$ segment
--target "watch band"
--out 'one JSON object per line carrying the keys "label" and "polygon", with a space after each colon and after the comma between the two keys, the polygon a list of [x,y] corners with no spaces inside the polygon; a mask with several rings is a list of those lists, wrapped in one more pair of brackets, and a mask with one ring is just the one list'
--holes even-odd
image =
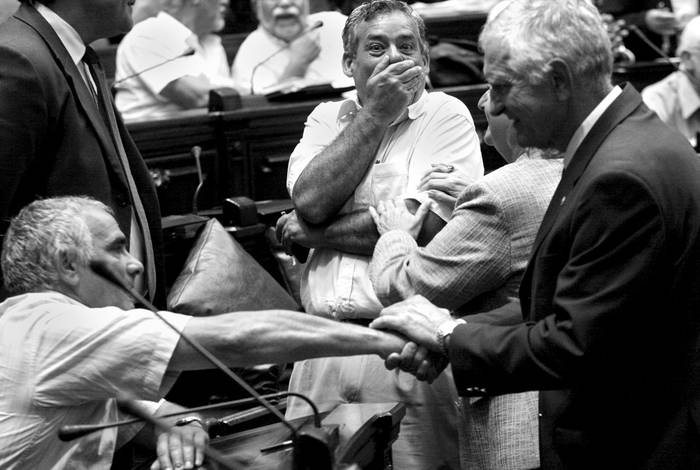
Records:
{"label": "watch band", "polygon": [[448,354],[446,342],[447,337],[452,334],[453,330],[459,325],[468,323],[462,319],[451,319],[444,322],[438,326],[436,333],[436,339],[439,346],[443,354],[447,355]]}
{"label": "watch band", "polygon": [[205,430],[208,428],[201,417],[192,415],[190,416],[186,416],[179,419],[175,422],[174,426],[184,426],[188,425],[192,423],[197,423]]}

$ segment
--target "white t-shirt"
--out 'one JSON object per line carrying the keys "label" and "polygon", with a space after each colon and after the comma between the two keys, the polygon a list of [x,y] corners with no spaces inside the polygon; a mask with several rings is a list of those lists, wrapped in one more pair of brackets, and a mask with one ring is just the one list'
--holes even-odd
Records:
{"label": "white t-shirt", "polygon": [[[56,434],[63,425],[108,423],[121,419],[115,399],[120,393],[128,393],[140,399],[156,401],[173,385],[176,376],[166,374],[166,369],[189,316],[166,312],[161,312],[178,330],[171,329],[150,311],[139,309],[125,311],[115,307],[90,308],[60,293],[47,292],[14,296],[0,304],[0,460],[1,469],[53,469],[74,468],[109,469],[117,443],[118,428],[109,428],[70,442],[61,442]],[[155,411],[156,402],[149,406]]]}
{"label": "white t-shirt", "polygon": [[[291,57],[290,49],[285,49],[288,43],[271,35],[260,26],[256,30],[250,33],[242,43],[233,61],[232,76],[236,89],[242,94],[251,94],[251,76],[253,79],[255,94],[265,94],[266,89],[280,84],[280,78]],[[330,83],[337,87],[352,86],[352,79],[343,74],[342,65],[343,46],[342,41],[342,31],[347,18],[339,12],[325,11],[308,15],[307,25],[312,25],[318,21],[323,21],[323,26],[306,34],[316,36],[321,47],[319,55],[308,67],[305,77],[297,82],[309,84]]]}
{"label": "white t-shirt", "polygon": [[[214,87],[233,87],[233,82],[230,77],[227,57],[219,36],[214,34],[198,38],[190,29],[163,11],[156,16],[139,22],[121,41],[117,51],[115,82],[116,94],[115,98],[116,106],[127,120],[166,116],[183,108],[159,94],[170,83],[184,76],[205,76]],[[189,51],[195,51],[192,55],[179,57]],[[133,74],[140,75],[129,78]]]}

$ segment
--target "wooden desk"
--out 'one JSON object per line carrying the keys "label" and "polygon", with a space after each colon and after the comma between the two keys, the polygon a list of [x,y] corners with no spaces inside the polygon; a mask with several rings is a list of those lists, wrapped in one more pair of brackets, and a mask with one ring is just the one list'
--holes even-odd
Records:
{"label": "wooden desk", "polygon": [[[398,435],[401,421],[405,413],[405,405],[394,403],[383,403],[379,404],[342,404],[323,417],[322,424],[324,428],[338,427],[338,443],[334,455],[336,464],[344,464],[357,463],[361,468],[369,470],[382,470],[391,457],[391,445]],[[237,468],[249,470],[283,470],[292,469],[292,449],[288,448],[275,452],[263,454],[260,450],[283,442],[290,438],[290,431],[281,424],[274,424],[212,440],[212,447],[224,454],[229,462]],[[303,424],[311,425],[310,417],[291,421],[296,426]]]}
{"label": "wooden desk", "polygon": [[[206,179],[200,194],[198,208],[205,209],[219,206],[225,197],[246,196],[254,200],[280,199],[289,197],[285,186],[288,158],[302,135],[306,118],[320,101],[314,100],[285,103],[271,103],[264,101],[232,111],[208,113],[204,110],[184,111],[168,118],[126,122],[127,126],[149,168],[156,177],[163,216],[191,212],[193,194],[198,182],[195,161],[189,150],[196,144],[202,148],[202,166]],[[472,113],[478,132],[486,128],[485,116],[477,107],[478,100],[487,88],[485,84],[450,87],[439,90],[452,95],[464,102]],[[500,166],[500,160],[496,158],[492,164],[489,150],[484,149],[488,168]]]}

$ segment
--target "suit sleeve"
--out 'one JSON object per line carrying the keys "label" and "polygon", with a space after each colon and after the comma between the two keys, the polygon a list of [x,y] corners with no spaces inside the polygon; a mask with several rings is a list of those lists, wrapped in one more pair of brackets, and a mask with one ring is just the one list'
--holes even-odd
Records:
{"label": "suit sleeve", "polygon": [[[625,364],[635,364],[635,354],[647,349],[653,333],[652,323],[640,321],[640,313],[654,310],[657,301],[658,285],[662,284],[664,252],[664,234],[661,212],[652,193],[643,181],[627,172],[615,171],[597,177],[572,204],[571,226],[565,227],[571,235],[571,242],[560,246],[550,238],[563,236],[560,226],[558,234],[550,231],[535,259],[535,277],[551,266],[563,266],[558,272],[546,277],[545,282],[555,282],[552,295],[544,299],[535,299],[535,304],[548,312],[532,312],[540,321],[510,326],[495,326],[473,322],[456,328],[451,338],[449,354],[457,386],[462,391],[469,387],[482,387],[489,393],[510,393],[524,390],[566,388],[585,377],[591,378]],[[533,296],[538,296],[537,286],[533,286]]]}
{"label": "suit sleeve", "polygon": [[7,226],[7,220],[17,208],[12,207],[19,186],[29,166],[39,153],[46,139],[48,114],[45,93],[38,73],[26,58],[14,51],[0,45],[0,195],[0,217],[3,234]]}

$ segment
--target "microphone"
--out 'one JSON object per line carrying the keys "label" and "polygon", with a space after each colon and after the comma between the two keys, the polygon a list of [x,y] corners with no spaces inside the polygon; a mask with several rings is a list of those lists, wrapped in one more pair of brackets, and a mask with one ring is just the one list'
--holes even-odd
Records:
{"label": "microphone", "polygon": [[195,51],[193,48],[190,47],[180,54],[159,63],[155,64],[137,72],[115,81],[112,85],[114,87],[123,82],[130,79],[141,75],[146,72],[164,65],[177,59],[188,56],[194,55]]}
{"label": "microphone", "polygon": [[[133,418],[124,420],[101,424],[90,424],[66,425],[59,427],[58,436],[61,441],[67,442],[84,436],[90,433],[114,427],[118,427],[137,423],[143,420],[140,418]],[[213,410],[257,403],[256,397],[247,398],[190,408],[175,412],[159,415],[160,419]],[[306,400],[314,411],[314,422],[317,427],[320,427],[320,417],[316,406],[307,396],[293,392],[279,392],[261,396],[268,400],[272,401],[284,398],[288,396],[295,396],[300,398]],[[242,422],[238,412],[220,419],[212,418],[204,420],[212,435],[211,428],[228,427],[238,422]]]}
{"label": "microphone", "polygon": [[[250,94],[254,96],[254,78],[255,74],[260,66],[261,66],[280,53],[290,47],[291,41],[280,48],[255,65],[251,71],[250,86]],[[310,25],[297,37],[300,37],[313,31],[323,26],[323,21],[319,20]]]}
{"label": "microphone", "polygon": [[[88,265],[96,274],[111,282],[125,292],[134,300],[148,309],[165,324],[173,330],[194,349],[218,369],[240,386],[290,430],[293,443],[293,453],[297,470],[314,469],[331,469],[331,465],[326,465],[333,460],[333,449],[337,443],[337,427],[333,429],[333,433],[329,434],[320,425],[320,419],[317,408],[313,404],[314,420],[314,428],[305,429],[303,425],[298,430],[282,415],[280,411],[211,353],[194,339],[185,334],[163,316],[154,305],[138,292],[107,265],[96,260],[91,260]],[[149,414],[148,418],[140,417],[150,423],[152,418]],[[308,397],[302,396],[307,402],[313,403]]]}
{"label": "microphone", "polygon": [[197,172],[198,180],[198,185],[197,185],[193,196],[192,207],[192,211],[196,216],[198,213],[198,199],[200,191],[204,183],[204,179],[200,159],[202,150],[200,146],[196,145],[191,148],[191,153],[195,160]]}

